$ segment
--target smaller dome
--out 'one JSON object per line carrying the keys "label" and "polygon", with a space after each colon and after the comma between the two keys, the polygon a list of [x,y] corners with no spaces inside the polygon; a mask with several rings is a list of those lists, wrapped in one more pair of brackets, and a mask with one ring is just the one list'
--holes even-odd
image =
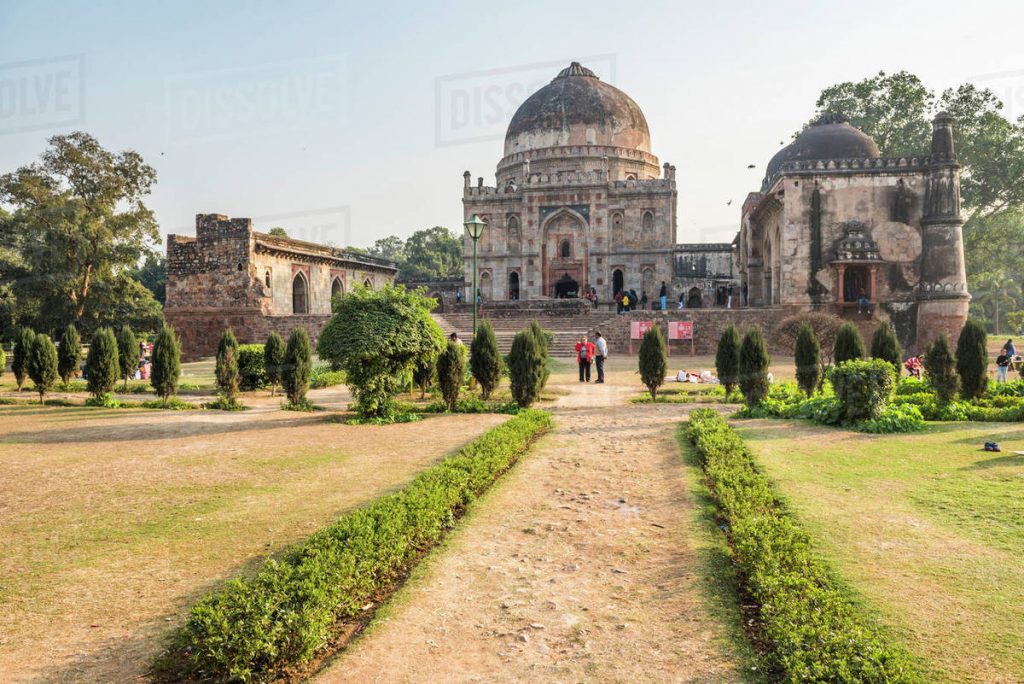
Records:
{"label": "smaller dome", "polygon": [[778,172],[783,164],[790,161],[811,161],[841,159],[874,159],[880,156],[879,149],[871,137],[851,125],[844,115],[832,113],[824,113],[808,127],[791,143],[777,152],[768,163],[762,189],[766,192],[768,183]]}

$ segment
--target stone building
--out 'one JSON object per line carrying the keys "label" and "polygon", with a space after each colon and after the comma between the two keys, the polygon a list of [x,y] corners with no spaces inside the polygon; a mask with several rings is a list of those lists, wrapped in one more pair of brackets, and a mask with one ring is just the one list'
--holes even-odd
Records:
{"label": "stone building", "polygon": [[196,236],[168,235],[165,320],[176,329],[181,341],[183,358],[191,359],[214,354],[221,334],[230,326],[241,343],[262,343],[273,329],[286,338],[295,327],[305,327],[313,343],[331,315],[331,299],[357,283],[376,288],[393,282],[397,272],[395,264],[389,261],[331,247],[253,231],[251,218],[229,218],[217,214],[199,214],[196,218]]}
{"label": "stone building", "polygon": [[[917,156],[882,158],[874,141],[838,115],[824,114],[770,160],[760,191],[749,194],[743,206],[738,246],[738,274],[752,307],[777,306],[831,311],[847,317],[866,316],[873,320],[890,320],[904,345],[917,349],[941,331],[955,337],[966,318],[970,298],[966,286],[959,190],[959,171],[953,142],[952,119],[943,112],[934,119],[931,149]],[[857,302],[869,300],[871,315]]]}

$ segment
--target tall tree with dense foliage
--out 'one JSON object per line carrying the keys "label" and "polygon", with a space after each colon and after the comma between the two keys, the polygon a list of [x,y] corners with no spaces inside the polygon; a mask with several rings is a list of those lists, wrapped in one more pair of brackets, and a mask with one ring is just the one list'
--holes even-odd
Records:
{"label": "tall tree with dense foliage", "polygon": [[405,258],[399,276],[410,279],[423,278],[443,278],[463,275],[463,242],[459,235],[440,225],[432,228],[416,231],[405,242]]}
{"label": "tall tree with dense foliage", "polygon": [[161,306],[165,305],[166,297],[166,261],[163,255],[154,253],[148,253],[142,264],[134,270],[133,277],[147,289]]}
{"label": "tall tree with dense foliage", "polygon": [[508,359],[511,395],[520,407],[527,408],[539,399],[547,369],[547,361],[540,341],[534,331],[528,328],[514,336]]}
{"label": "tall tree with dense foliage", "polygon": [[40,333],[36,335],[30,354],[28,371],[40,398],[40,404],[44,404],[44,397],[58,378],[58,363],[56,347],[48,335]]}
{"label": "tall tree with dense foliage", "polygon": [[300,407],[305,404],[312,371],[312,357],[310,343],[308,334],[304,328],[298,327],[292,331],[287,344],[282,365],[282,384],[291,407]]}
{"label": "tall tree with dense foliage", "polygon": [[28,368],[30,353],[35,340],[35,333],[31,328],[25,327],[20,329],[15,341],[12,353],[12,371],[15,377],[17,391],[21,391],[25,381],[28,376]]}
{"label": "tall tree with dense foliage", "polygon": [[738,330],[734,324],[730,323],[723,332],[718,342],[715,359],[717,375],[721,384],[725,387],[726,395],[730,395],[738,382],[739,364],[739,353],[741,342]]}
{"label": "tall tree with dense foliage", "polygon": [[897,379],[900,375],[903,367],[902,349],[892,325],[888,322],[883,322],[875,331],[872,338],[870,353],[872,358],[885,360],[893,366]]}
{"label": "tall tree with dense foliage", "polygon": [[983,326],[976,320],[970,319],[966,322],[959,335],[956,351],[956,368],[960,381],[961,395],[966,399],[976,399],[984,395],[988,385],[988,371],[989,357],[987,349],[987,335]]}
{"label": "tall tree with dense foliage", "polygon": [[769,391],[768,371],[771,361],[761,329],[756,325],[747,330],[740,347],[739,374],[739,386],[744,395],[746,405],[750,407],[758,406],[768,395]]}
{"label": "tall tree with dense foliage", "polygon": [[169,398],[176,393],[181,372],[180,353],[180,343],[173,328],[165,325],[159,332],[154,341],[151,356],[152,365],[150,379],[152,385],[156,393],[166,404]]}
{"label": "tall tree with dense foliage", "polygon": [[117,340],[112,330],[108,328],[100,328],[93,333],[90,343],[85,367],[88,389],[95,399],[100,400],[112,392],[120,374],[120,369]]}
{"label": "tall tree with dense foliage", "polygon": [[139,341],[129,326],[125,325],[120,328],[117,335],[118,355],[120,377],[124,383],[124,390],[127,391],[128,387],[128,382],[138,367],[140,359]]}
{"label": "tall tree with dense foliage", "polygon": [[923,363],[927,380],[941,402],[947,403],[953,400],[959,388],[959,378],[956,372],[956,360],[950,347],[948,339],[945,334],[941,334],[926,347]]}
{"label": "tall tree with dense foliage", "polygon": [[282,366],[284,361],[285,349],[285,345],[284,341],[276,331],[272,331],[269,335],[264,346],[264,366],[268,381],[271,386],[271,396],[275,396],[277,386],[281,383],[282,375]]}
{"label": "tall tree with dense foliage", "polygon": [[553,339],[553,333],[543,328],[537,319],[532,319],[527,329],[535,336],[538,344],[538,348],[543,360],[540,379],[540,390],[545,388],[550,376],[550,370],[548,366],[549,352],[550,346]]}
{"label": "tall tree with dense foliage", "polygon": [[446,346],[437,359],[436,368],[437,379],[446,405],[449,411],[454,411],[458,400],[459,394],[465,378],[465,346],[455,341],[448,341]]}
{"label": "tall tree with dense foliage", "polygon": [[842,325],[837,333],[833,355],[834,362],[838,365],[849,360],[860,360],[865,358],[866,354],[864,342],[858,327],[851,322],[847,322]]}
{"label": "tall tree with dense foliage", "polygon": [[150,292],[131,276],[134,268],[160,238],[153,214],[143,201],[155,183],[156,173],[135,151],[112,153],[103,148],[96,139],[84,132],[53,136],[40,161],[0,177],[0,201],[14,208],[11,217],[0,223],[0,243],[17,255],[17,260],[5,259],[0,264],[0,279],[11,284],[20,310],[33,312],[38,327],[54,329],[70,321],[90,327],[140,318],[151,322],[160,309]]}
{"label": "tall tree with dense foliage", "polygon": [[238,357],[239,345],[230,326],[223,334],[218,344],[215,366],[215,377],[221,395],[228,406],[236,406],[239,392],[240,376]]}
{"label": "tall tree with dense foliage", "polygon": [[64,386],[65,391],[67,391],[70,381],[77,377],[81,358],[82,348],[81,338],[74,324],[69,324],[65,329],[60,341],[58,352],[58,373]]}
{"label": "tall tree with dense foliage", "polygon": [[657,400],[657,391],[664,382],[668,367],[667,360],[667,354],[664,337],[659,327],[655,324],[645,332],[639,350],[639,371],[642,383],[646,386],[653,400]]}
{"label": "tall tree with dense foliage", "polygon": [[821,380],[822,371],[821,352],[821,347],[812,327],[805,323],[800,328],[796,339],[795,352],[796,378],[800,387],[808,397],[812,397]]}
{"label": "tall tree with dense foliage", "polygon": [[485,400],[489,399],[491,393],[498,385],[501,374],[501,361],[499,348],[495,334],[490,322],[485,319],[478,324],[476,333],[471,344],[470,355],[470,368],[472,375],[480,385],[482,398]]}
{"label": "tall tree with dense foliage", "polygon": [[444,333],[430,315],[432,300],[425,296],[425,290],[408,290],[404,287],[387,285],[377,291],[357,285],[339,302],[333,316],[320,335],[317,347],[320,358],[325,359],[345,370],[348,384],[352,389],[359,412],[364,418],[387,419],[394,415],[394,396],[398,391],[403,378],[408,378],[415,364],[422,363],[434,364],[445,343]]}

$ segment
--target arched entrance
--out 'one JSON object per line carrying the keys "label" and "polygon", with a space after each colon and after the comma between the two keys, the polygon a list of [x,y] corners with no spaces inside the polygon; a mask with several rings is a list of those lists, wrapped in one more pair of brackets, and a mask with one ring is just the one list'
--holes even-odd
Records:
{"label": "arched entrance", "polygon": [[293,290],[292,294],[293,314],[305,314],[309,313],[308,287],[304,273],[300,271],[295,274],[293,281]]}
{"label": "arched entrance", "polygon": [[344,294],[344,286],[341,279],[336,277],[332,282],[331,291],[331,295],[332,299],[336,297]]}
{"label": "arched entrance", "polygon": [[702,308],[703,304],[701,289],[694,287],[689,290],[687,297],[687,308]]}
{"label": "arched entrance", "polygon": [[520,284],[519,273],[515,271],[511,271],[508,275],[508,298],[512,301],[517,301],[520,297]]}
{"label": "arched entrance", "polygon": [[543,293],[547,296],[558,298],[574,297],[579,296],[581,283],[588,282],[587,265],[588,250],[586,232],[586,220],[577,212],[567,207],[563,207],[549,215],[542,225],[543,244],[542,249]]}
{"label": "arched entrance", "polygon": [[579,295],[579,283],[566,272],[555,284],[554,289],[554,297],[557,299],[574,298]]}
{"label": "arched entrance", "polygon": [[623,291],[624,287],[624,275],[622,269],[615,269],[612,274],[613,295]]}

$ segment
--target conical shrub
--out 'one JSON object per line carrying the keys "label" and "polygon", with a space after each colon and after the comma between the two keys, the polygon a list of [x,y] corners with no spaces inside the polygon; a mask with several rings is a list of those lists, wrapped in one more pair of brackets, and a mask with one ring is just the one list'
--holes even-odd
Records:
{"label": "conical shrub", "polygon": [[984,395],[988,385],[988,371],[989,357],[987,349],[987,334],[983,326],[974,319],[969,319],[962,329],[958,340],[956,352],[956,368],[960,381],[960,387],[961,395],[966,399],[972,399],[979,398]]}
{"label": "conical shrub", "polygon": [[48,335],[40,333],[35,338],[29,357],[28,372],[35,385],[40,398],[40,404],[44,403],[44,395],[58,379],[58,361],[56,348]]}
{"label": "conical shrub", "polygon": [[304,328],[294,328],[290,336],[285,351],[283,365],[282,384],[291,406],[300,406],[305,403],[309,385],[312,368],[311,350],[308,334]]}
{"label": "conical shrub", "polygon": [[271,386],[271,396],[275,396],[277,386],[281,384],[282,378],[282,368],[285,352],[285,342],[276,331],[272,331],[269,335],[264,346],[264,365],[267,378]]}
{"label": "conical shrub", "polygon": [[719,340],[716,350],[716,371],[720,382],[725,388],[727,396],[731,394],[738,382],[739,366],[739,354],[741,343],[740,336],[735,324],[730,323],[728,327],[724,330]]}
{"label": "conical shrub", "polygon": [[15,377],[17,387],[17,391],[21,391],[25,382],[28,377],[28,366],[31,350],[35,340],[35,333],[31,328],[25,327],[20,329],[15,341],[12,354],[12,371]]}
{"label": "conical shrub", "polygon": [[63,333],[58,350],[58,373],[66,391],[70,382],[78,375],[82,349],[81,338],[74,324],[69,324]]}
{"label": "conical shrub", "polygon": [[740,350],[739,373],[739,386],[744,395],[746,404],[750,407],[757,406],[768,396],[769,384],[767,375],[771,360],[767,352],[765,341],[760,328],[755,326],[748,329],[743,339]]}
{"label": "conical shrub", "polygon": [[101,328],[95,331],[91,339],[85,368],[86,372],[88,389],[95,399],[100,400],[112,392],[120,374],[120,369],[117,340],[111,328]]}
{"label": "conical shrub", "polygon": [[796,378],[800,387],[808,397],[812,396],[817,388],[821,377],[821,347],[812,327],[805,322],[798,331],[795,347]]}
{"label": "conical shrub", "polygon": [[176,393],[181,372],[180,355],[180,344],[173,328],[165,325],[157,335],[153,343],[152,358],[151,383],[157,395],[166,402],[172,396]]}
{"label": "conical shrub", "polygon": [[956,362],[945,334],[940,334],[926,349],[923,362],[928,382],[941,402],[947,403],[953,400],[959,388],[959,378],[956,372]]}
{"label": "conical shrub", "polygon": [[849,360],[853,360],[864,359],[866,353],[863,339],[857,326],[850,322],[846,322],[839,329],[837,333],[833,356],[834,362],[837,365]]}
{"label": "conical shrub", "polygon": [[487,400],[500,381],[501,369],[500,354],[496,337],[490,322],[485,319],[479,323],[470,348],[470,370],[472,375],[480,385],[482,398]]}
{"label": "conical shrub", "polygon": [[884,322],[875,332],[872,338],[871,349],[871,357],[889,362],[893,367],[897,378],[901,375],[903,364],[901,345],[892,326],[889,322]]}
{"label": "conical shrub", "polygon": [[664,337],[661,332],[660,327],[654,325],[645,332],[639,350],[639,372],[643,383],[650,392],[652,400],[656,400],[658,389],[664,382],[667,371],[667,357]]}
{"label": "conical shrub", "polygon": [[528,329],[515,334],[509,356],[510,387],[513,398],[520,407],[527,408],[539,399],[543,381],[546,376],[546,360],[536,334]]}

